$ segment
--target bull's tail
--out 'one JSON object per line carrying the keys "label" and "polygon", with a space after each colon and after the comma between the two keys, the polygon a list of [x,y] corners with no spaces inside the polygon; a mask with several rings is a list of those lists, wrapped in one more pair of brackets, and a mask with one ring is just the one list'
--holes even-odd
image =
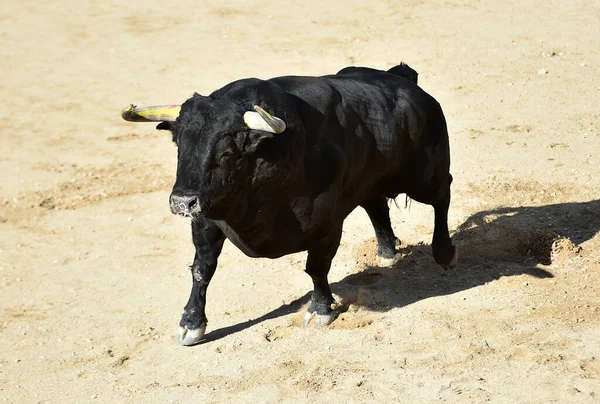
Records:
{"label": "bull's tail", "polygon": [[388,73],[407,79],[418,85],[418,73],[408,65],[401,62],[400,64],[388,70]]}

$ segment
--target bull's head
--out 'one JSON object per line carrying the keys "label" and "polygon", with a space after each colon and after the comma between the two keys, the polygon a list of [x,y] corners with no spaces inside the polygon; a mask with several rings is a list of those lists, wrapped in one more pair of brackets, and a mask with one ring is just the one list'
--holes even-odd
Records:
{"label": "bull's head", "polygon": [[271,114],[254,102],[261,103],[260,99],[247,102],[239,102],[235,99],[228,98],[229,102],[196,94],[182,105],[166,105],[143,107],[131,105],[123,110],[121,114],[124,120],[135,122],[160,122],[156,129],[166,129],[172,132],[173,140],[178,147],[178,159],[177,178],[170,197],[170,205],[172,213],[194,218],[204,216],[214,219],[224,219],[231,216],[232,212],[242,213],[250,198],[246,198],[244,194],[250,190],[258,177],[273,177],[275,171],[269,168],[276,154],[268,151],[268,147],[261,147],[264,143],[268,143],[286,130],[286,124],[284,120]]}

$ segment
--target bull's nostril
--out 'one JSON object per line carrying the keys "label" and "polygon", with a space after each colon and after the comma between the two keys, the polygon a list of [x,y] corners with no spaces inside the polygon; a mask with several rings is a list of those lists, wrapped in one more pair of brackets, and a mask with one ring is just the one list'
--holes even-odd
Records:
{"label": "bull's nostril", "polygon": [[186,196],[172,195],[170,200],[171,204],[171,209],[173,213],[178,214],[187,215],[199,212],[200,210],[200,202],[198,196]]}

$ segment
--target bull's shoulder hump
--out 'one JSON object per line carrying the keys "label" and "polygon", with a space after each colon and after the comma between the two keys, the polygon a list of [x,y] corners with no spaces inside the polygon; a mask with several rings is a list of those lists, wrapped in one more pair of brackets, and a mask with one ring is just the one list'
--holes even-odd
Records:
{"label": "bull's shoulder hump", "polygon": [[283,76],[279,77],[272,78],[268,80],[284,89],[289,89],[309,87],[322,87],[327,84],[322,77],[306,76]]}
{"label": "bull's shoulder hump", "polygon": [[302,76],[283,76],[271,79],[269,81],[277,85],[283,90],[289,94],[304,100],[310,103],[317,100],[321,100],[319,103],[325,102],[335,95],[335,90],[324,77]]}

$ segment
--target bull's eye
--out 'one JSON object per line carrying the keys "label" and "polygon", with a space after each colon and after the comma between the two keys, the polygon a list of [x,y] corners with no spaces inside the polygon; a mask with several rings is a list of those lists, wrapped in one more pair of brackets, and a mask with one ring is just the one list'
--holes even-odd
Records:
{"label": "bull's eye", "polygon": [[221,155],[221,159],[223,159],[229,157],[233,155],[233,152],[231,150],[228,150],[224,151]]}

